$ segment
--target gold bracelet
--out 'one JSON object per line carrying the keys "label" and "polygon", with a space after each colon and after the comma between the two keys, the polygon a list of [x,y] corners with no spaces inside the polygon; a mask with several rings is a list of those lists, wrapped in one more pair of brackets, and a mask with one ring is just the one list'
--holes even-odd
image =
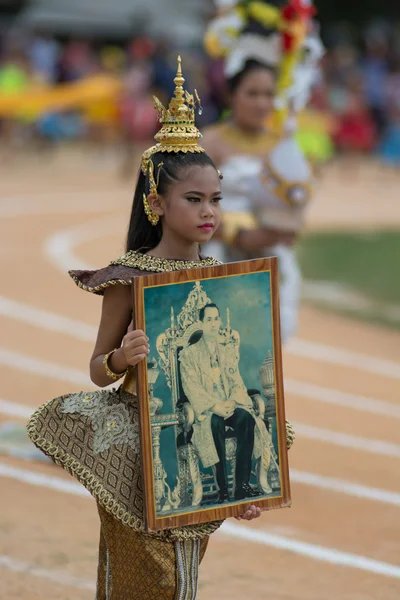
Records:
{"label": "gold bracelet", "polygon": [[294,429],[290,422],[286,421],[286,439],[287,449],[289,450],[293,444],[296,436],[295,433]]}
{"label": "gold bracelet", "polygon": [[111,380],[117,381],[123,377],[126,373],[127,369],[122,373],[121,374],[117,374],[113,372],[110,368],[108,363],[109,359],[118,349],[118,347],[107,354],[105,356],[103,360],[103,364],[107,375]]}

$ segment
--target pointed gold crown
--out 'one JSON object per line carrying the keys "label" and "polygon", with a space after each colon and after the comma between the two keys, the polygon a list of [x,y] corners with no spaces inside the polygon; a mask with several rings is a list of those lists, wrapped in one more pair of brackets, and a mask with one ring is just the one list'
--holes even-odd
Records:
{"label": "pointed gold crown", "polygon": [[181,62],[181,58],[179,55],[177,72],[174,82],[176,86],[174,96],[170,101],[168,108],[165,108],[158,98],[154,97],[155,107],[158,113],[160,123],[162,123],[162,127],[155,136],[157,144],[145,151],[142,157],[142,170],[145,176],[148,172],[150,159],[153,154],[160,152],[184,152],[201,153],[206,151],[198,144],[199,140],[203,137],[195,125],[195,111],[198,105],[200,115],[202,112],[201,102],[196,90],[194,91],[194,95],[187,92],[183,87],[185,80],[182,75]]}

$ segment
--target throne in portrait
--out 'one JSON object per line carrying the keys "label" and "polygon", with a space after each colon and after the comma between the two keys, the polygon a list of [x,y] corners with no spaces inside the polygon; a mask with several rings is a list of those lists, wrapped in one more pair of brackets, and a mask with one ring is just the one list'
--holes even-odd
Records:
{"label": "throne in portrait", "polygon": [[[175,428],[175,436],[178,460],[178,476],[180,484],[180,495],[181,505],[194,507],[214,502],[219,493],[213,468],[200,470],[200,460],[193,439],[193,425],[195,421],[195,414],[182,386],[179,357],[182,350],[200,339],[202,335],[202,325],[198,318],[200,309],[212,302],[199,282],[195,283],[180,313],[176,316],[172,306],[170,326],[158,336],[156,344],[160,365],[165,375],[167,384],[171,391],[173,408],[177,421]],[[233,430],[226,426],[226,450],[228,474],[228,488],[232,497],[234,497],[235,483],[236,439]],[[230,347],[230,353],[239,363],[239,354],[240,338],[238,332],[231,328],[229,309],[227,309],[226,322],[219,331],[219,342]],[[257,484],[261,494],[267,494],[272,492],[269,482],[268,473],[271,465],[264,469],[261,458],[256,470]],[[252,399],[254,415],[263,419],[265,410],[265,400],[259,395]]]}

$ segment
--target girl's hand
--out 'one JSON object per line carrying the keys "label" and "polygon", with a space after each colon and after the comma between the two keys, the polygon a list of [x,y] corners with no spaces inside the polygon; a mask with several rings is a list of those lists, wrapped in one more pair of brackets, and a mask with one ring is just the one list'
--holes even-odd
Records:
{"label": "girl's hand", "polygon": [[142,330],[134,330],[131,324],[127,333],[124,337],[122,343],[122,351],[127,365],[134,366],[138,364],[142,360],[150,353],[149,339]]}
{"label": "girl's hand", "polygon": [[257,506],[253,505],[249,507],[249,508],[245,513],[237,517],[234,517],[238,520],[245,520],[250,521],[254,519],[259,518],[261,514],[261,510]]}

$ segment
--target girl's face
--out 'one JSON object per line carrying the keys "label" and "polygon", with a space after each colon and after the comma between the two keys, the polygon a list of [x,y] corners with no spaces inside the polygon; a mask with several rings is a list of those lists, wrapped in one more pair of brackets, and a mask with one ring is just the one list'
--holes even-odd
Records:
{"label": "girl's face", "polygon": [[179,173],[179,181],[171,185],[165,195],[153,200],[152,205],[154,211],[162,217],[163,237],[171,236],[177,241],[190,245],[194,243],[202,244],[208,242],[219,225],[221,216],[220,200],[222,199],[219,175],[213,166],[193,166]]}
{"label": "girl's face", "polygon": [[262,68],[258,68],[251,71],[245,75],[232,95],[232,111],[234,119],[238,125],[246,129],[258,129],[266,125],[266,120],[273,110],[276,87],[274,75],[269,70]]}

